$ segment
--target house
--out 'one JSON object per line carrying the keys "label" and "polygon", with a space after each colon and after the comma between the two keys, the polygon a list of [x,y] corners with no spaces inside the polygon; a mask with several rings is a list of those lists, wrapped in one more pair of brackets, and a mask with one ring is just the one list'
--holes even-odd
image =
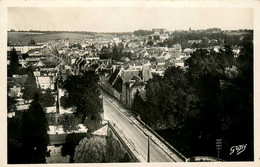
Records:
{"label": "house", "polygon": [[175,60],[175,66],[178,67],[179,66],[180,67],[184,67],[184,61],[181,59],[177,60]]}
{"label": "house", "polygon": [[42,67],[46,65],[40,60],[34,64],[32,65],[35,67]]}
{"label": "house", "polygon": [[30,50],[26,53],[30,56],[42,56],[42,50],[44,49],[40,48],[35,48]]}
{"label": "house", "polygon": [[164,57],[157,57],[157,61],[156,59],[157,65],[163,65],[164,66],[165,65],[165,61]]}
{"label": "house", "polygon": [[130,62],[130,59],[128,57],[124,57],[124,56],[119,60],[125,62]]}
{"label": "house", "polygon": [[36,82],[38,87],[45,90],[47,89],[51,89],[54,90],[55,80],[54,82],[54,77],[48,76],[38,76],[40,77],[36,77]]}
{"label": "house", "polygon": [[[122,93],[124,98],[124,94],[125,96],[125,101],[126,99],[125,103],[127,106],[132,107],[132,106],[136,92],[138,91],[140,92],[142,97],[146,96],[145,95],[145,84],[140,77],[136,76],[133,76],[128,82],[123,85],[123,91]],[[125,88],[125,93],[124,91]]]}
{"label": "house", "polygon": [[171,58],[171,54],[168,52],[163,52],[160,57],[164,57],[165,60],[169,60]]}
{"label": "house", "polygon": [[31,66],[40,61],[42,59],[38,57],[28,57],[27,56],[26,61],[29,66]]}
{"label": "house", "polygon": [[21,84],[17,83],[13,81],[9,81],[7,82],[8,92],[8,96],[13,97],[21,97],[22,95],[21,90],[21,86],[22,88]]}
{"label": "house", "polygon": [[43,45],[11,45],[7,47],[7,51],[11,51],[13,47],[14,49],[15,47],[15,50],[20,52],[23,53],[21,54],[26,53],[30,50],[43,48]]}
{"label": "house", "polygon": [[135,94],[138,90],[145,98],[145,84],[148,80],[152,78],[152,74],[149,67],[149,64],[145,64],[141,69],[134,69],[128,68],[130,69],[125,69],[121,68],[121,69],[117,68],[110,76],[107,83],[108,85],[102,87],[106,90],[111,94],[113,95],[119,100],[129,107],[131,107],[134,99]]}

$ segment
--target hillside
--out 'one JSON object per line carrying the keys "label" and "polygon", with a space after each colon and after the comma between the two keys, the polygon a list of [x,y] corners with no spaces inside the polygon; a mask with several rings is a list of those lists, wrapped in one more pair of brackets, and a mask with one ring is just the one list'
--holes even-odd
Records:
{"label": "hillside", "polygon": [[8,32],[8,41],[12,41],[14,43],[21,41],[23,43],[27,43],[31,40],[35,40],[37,42],[45,42],[51,40],[59,40],[66,39],[75,40],[92,37],[93,36],[85,33],[67,32],[48,33],[44,33],[26,32]]}

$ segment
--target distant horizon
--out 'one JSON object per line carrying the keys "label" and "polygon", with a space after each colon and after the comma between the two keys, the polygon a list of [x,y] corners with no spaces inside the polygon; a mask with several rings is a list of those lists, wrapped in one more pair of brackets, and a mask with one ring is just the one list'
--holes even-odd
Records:
{"label": "distant horizon", "polygon": [[8,7],[8,30],[13,29],[23,31],[35,30],[46,31],[76,31],[99,32],[108,32],[112,33],[119,32],[132,32],[136,30],[152,30],[152,28],[164,28],[169,31],[182,30],[187,30],[190,28],[193,30],[202,30],[216,27],[225,30],[248,29],[253,29],[253,9],[249,8],[182,8],[160,7],[70,7]]}
{"label": "distant horizon", "polygon": [[[153,31],[153,29],[163,29],[165,28],[161,28],[145,29],[138,29],[133,31],[117,32],[99,32],[83,30],[33,30],[35,29],[27,30],[18,30],[10,28],[12,29],[6,31],[9,32],[78,32],[95,33],[134,33],[132,32],[140,30],[149,31]],[[252,29],[232,29],[226,30],[228,29],[222,29],[218,27],[211,27],[213,28],[199,29],[192,29],[191,27],[191,31],[201,31],[211,29],[218,28],[216,29],[221,29],[221,31],[230,31],[247,30],[254,30]],[[189,29],[184,29],[168,30],[167,29],[165,30],[169,32],[180,31],[189,31]],[[15,31],[12,31],[13,30]]]}

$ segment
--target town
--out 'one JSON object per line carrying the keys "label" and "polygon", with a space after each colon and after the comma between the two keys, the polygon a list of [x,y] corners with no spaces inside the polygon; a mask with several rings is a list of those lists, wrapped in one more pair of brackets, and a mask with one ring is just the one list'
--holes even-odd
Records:
{"label": "town", "polygon": [[[133,32],[119,33],[110,33],[55,31],[18,31],[14,30],[8,31],[7,61],[8,137],[8,163],[14,164],[25,163],[63,163],[140,162],[169,162],[212,161],[252,161],[254,148],[253,139],[253,30],[242,29],[238,30],[223,30],[219,28],[212,28],[201,30],[194,29],[170,31],[163,28],[155,28],[150,30],[137,30]],[[240,144],[247,144],[246,150],[238,156],[230,154],[230,148]]]}

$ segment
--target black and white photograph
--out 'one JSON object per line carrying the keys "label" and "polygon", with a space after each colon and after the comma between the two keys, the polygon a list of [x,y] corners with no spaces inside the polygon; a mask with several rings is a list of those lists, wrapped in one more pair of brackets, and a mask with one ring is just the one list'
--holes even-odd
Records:
{"label": "black and white photograph", "polygon": [[144,5],[130,6],[125,5],[89,6],[85,4],[74,6],[42,6],[36,5],[6,6],[5,44],[0,65],[5,74],[1,82],[5,82],[5,91],[1,97],[6,100],[5,118],[6,136],[5,159],[6,164],[74,164],[118,163],[127,164],[165,162],[183,164],[232,163],[241,162],[258,163],[260,157],[256,157],[256,142],[255,115],[256,92],[255,75],[255,27],[253,7],[211,7],[193,7]]}

